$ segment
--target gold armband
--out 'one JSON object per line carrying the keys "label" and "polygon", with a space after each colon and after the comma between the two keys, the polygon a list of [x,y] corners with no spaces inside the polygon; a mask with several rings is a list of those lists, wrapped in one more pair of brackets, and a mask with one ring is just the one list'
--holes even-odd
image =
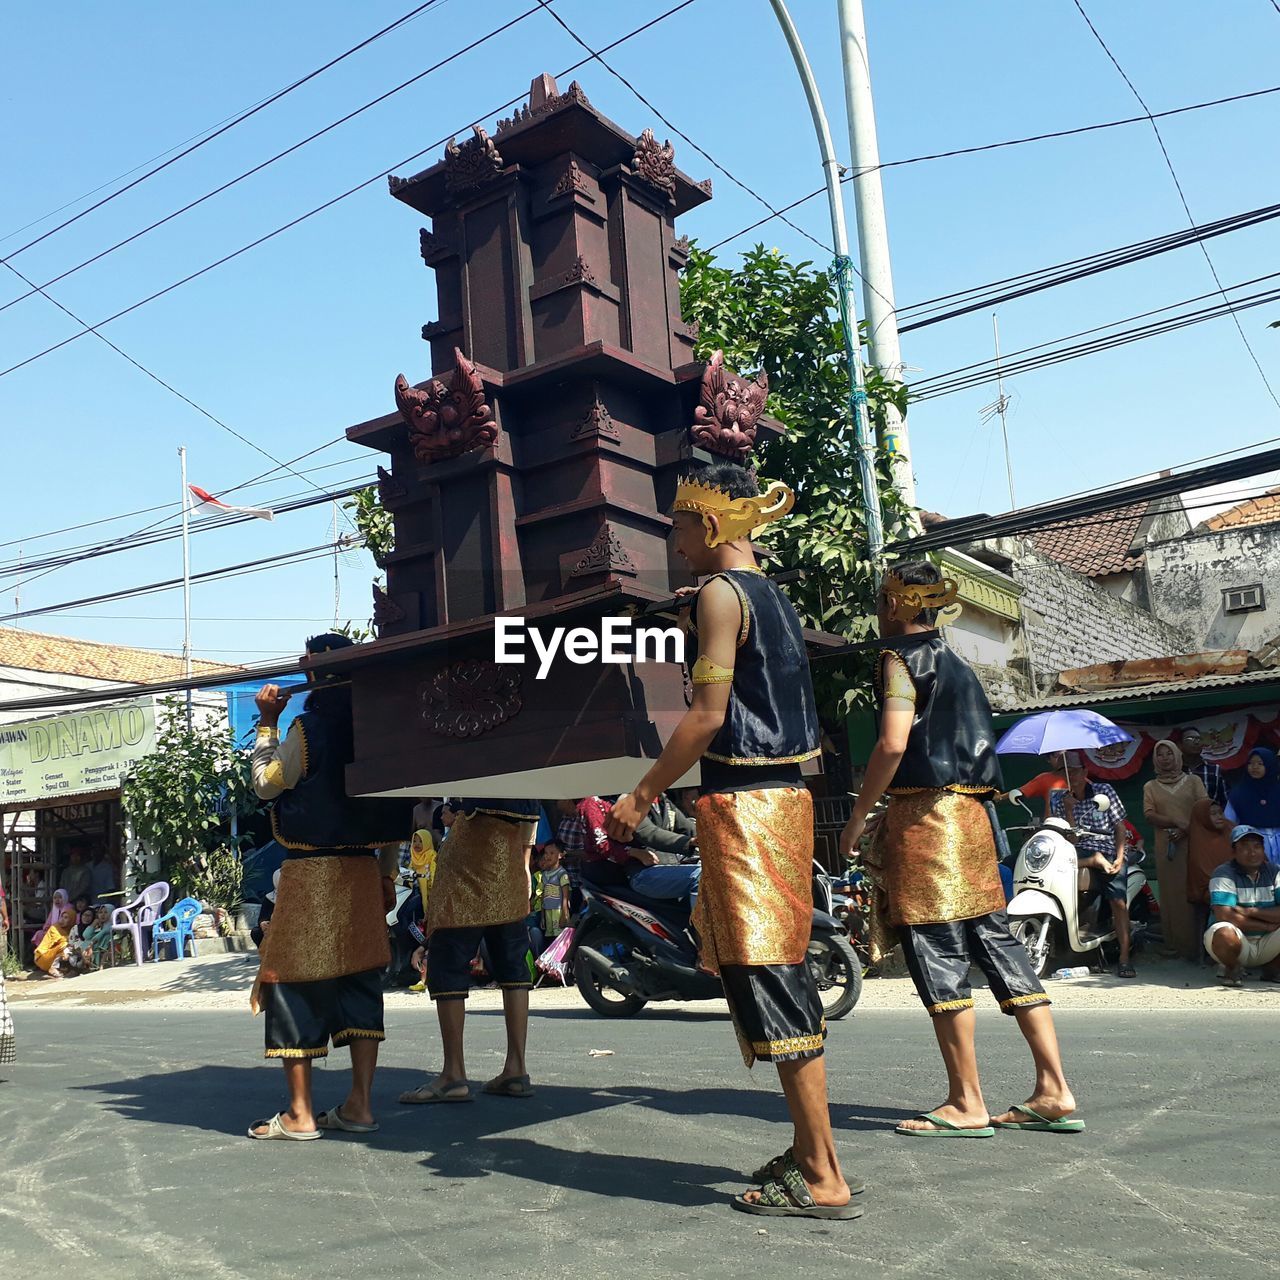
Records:
{"label": "gold armband", "polygon": [[914,704],[917,699],[917,693],[904,660],[895,653],[886,653],[884,661],[884,699],[897,698]]}
{"label": "gold armband", "polygon": [[705,654],[697,658],[691,672],[691,680],[693,684],[722,684],[731,683],[733,679],[733,670],[712,662]]}

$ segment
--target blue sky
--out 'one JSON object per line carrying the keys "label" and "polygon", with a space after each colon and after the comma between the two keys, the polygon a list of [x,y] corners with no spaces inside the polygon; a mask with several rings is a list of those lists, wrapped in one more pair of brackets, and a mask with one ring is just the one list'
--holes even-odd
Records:
{"label": "blue sky", "polygon": [[[435,316],[434,288],[417,255],[418,217],[389,197],[382,182],[105,330],[123,349],[278,458],[291,458],[390,408],[395,373],[417,380],[428,372],[420,325]],[[247,107],[408,11],[411,0],[179,6],[124,0],[112,5],[52,2],[9,6],[1,55],[0,238]],[[1149,126],[1140,125],[885,171],[884,180],[899,305],[1184,227],[1186,218]],[[146,378],[91,336],[0,379],[4,474],[0,541],[31,554],[137,528],[156,514],[44,540],[33,534],[177,500],[177,445],[188,445],[191,482],[220,492],[272,464]],[[1137,105],[1069,0],[973,2],[866,0],[882,155],[887,161],[1131,115]],[[1228,319],[1013,379],[1010,430],[1019,502],[1037,501],[1280,435],[1280,415]],[[583,56],[549,16],[538,12],[484,47],[244,183],[49,290],[86,320],[98,320],[381,171]],[[805,102],[766,0],[701,0],[608,56],[680,128],[777,207],[819,186],[821,175]],[[531,6],[531,0],[448,0],[133,191],[14,259],[24,273],[42,282],[302,137]],[[1153,111],[1280,84],[1280,15],[1269,0],[1087,0],[1086,9]],[[1273,202],[1279,95],[1170,118],[1161,127],[1194,215],[1202,222]],[[288,652],[334,617],[332,560],[195,588],[196,654],[248,662]],[[1208,291],[1213,279],[1194,247],[1002,307],[1002,344],[1009,351]],[[997,427],[979,421],[995,390],[985,387],[917,405],[909,419],[922,505],[953,514],[1008,506]],[[26,621],[29,628],[174,650],[181,642],[180,595],[175,592]],[[178,575],[177,542],[62,569],[21,590],[25,608]],[[325,542],[332,518],[325,507],[192,539],[194,571]],[[982,313],[905,336],[903,359],[925,377],[989,356],[991,316]],[[846,150],[834,0],[794,0],[793,11],[822,84],[842,155]],[[681,231],[711,244],[765,211],[676,139],[677,162],[693,176],[714,178],[716,199],[681,222]],[[0,313],[0,369],[76,332],[74,324],[37,296]],[[661,0],[557,0],[557,12],[597,48],[670,6]],[[1280,231],[1273,223],[1211,241],[1210,251],[1226,285],[1278,269]],[[594,104],[634,132],[661,123],[598,65],[576,73]],[[1280,395],[1280,332],[1266,329],[1280,307],[1243,313],[1245,332]],[[340,566],[341,617],[367,618],[372,565],[358,555]],[[341,443],[301,465],[336,464],[310,478],[325,485],[371,472],[375,457]],[[756,240],[826,262],[814,245],[777,221],[720,251],[727,259]],[[243,494],[257,505],[306,491],[306,483],[285,475]],[[814,200],[793,215],[814,236],[828,239],[824,201]],[[7,255],[58,218],[0,241]],[[0,304],[26,290],[0,267]],[[0,579],[0,613],[12,609],[13,576]]]}

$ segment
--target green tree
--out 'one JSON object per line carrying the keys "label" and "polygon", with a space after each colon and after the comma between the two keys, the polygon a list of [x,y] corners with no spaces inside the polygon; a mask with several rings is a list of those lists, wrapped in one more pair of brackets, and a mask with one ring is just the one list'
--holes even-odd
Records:
{"label": "green tree", "polygon": [[[683,318],[698,325],[697,357],[705,359],[720,348],[728,365],[742,373],[763,369],[769,376],[768,412],[787,429],[760,448],[757,461],[761,477],[783,479],[797,492],[796,508],[788,518],[762,532],[760,540],[785,566],[805,569],[804,581],[788,583],[787,592],[806,624],[856,641],[870,634],[874,614],[875,574],[866,552],[866,535],[854,429],[849,410],[849,373],[833,278],[809,261],[793,263],[777,251],[756,245],[735,269],[717,264],[713,254],[694,245],[681,281]],[[842,714],[870,702],[870,661],[822,660],[814,666],[815,684],[823,712]],[[878,454],[877,469],[886,541],[909,532],[910,512],[891,485],[887,456]],[[879,425],[889,402],[905,412],[908,387],[868,367],[867,390],[872,423]]]}
{"label": "green tree", "polygon": [[181,699],[165,699],[157,723],[155,751],[139,763],[122,790],[122,805],[136,836],[147,851],[159,857],[159,875],[173,886],[177,896],[193,896],[208,906],[220,906],[233,913],[241,904],[242,863],[236,841],[230,836],[229,819],[254,814],[262,808],[252,788],[250,752],[237,747],[232,731],[223,720],[201,715],[199,709],[189,729]]}
{"label": "green tree", "polygon": [[363,538],[364,545],[370,552],[379,568],[385,567],[386,557],[394,550],[395,538],[393,517],[382,504],[376,486],[370,486],[354,493],[349,501],[343,503],[343,508],[351,513],[355,526]]}

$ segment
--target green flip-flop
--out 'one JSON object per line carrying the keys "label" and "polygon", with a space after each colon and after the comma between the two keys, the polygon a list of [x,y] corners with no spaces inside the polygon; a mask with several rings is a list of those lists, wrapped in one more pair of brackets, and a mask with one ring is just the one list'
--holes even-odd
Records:
{"label": "green flip-flop", "polygon": [[995,1129],[990,1125],[977,1128],[968,1128],[957,1125],[940,1117],[935,1113],[921,1113],[915,1118],[927,1121],[937,1127],[930,1129],[908,1128],[898,1124],[894,1131],[901,1136],[940,1137],[945,1138],[987,1138],[995,1136]]}
{"label": "green flip-flop", "polygon": [[1042,1115],[1025,1104],[1015,1104],[1009,1110],[1029,1116],[1030,1120],[1018,1122],[995,1121],[995,1126],[1006,1129],[1043,1132],[1076,1133],[1084,1131],[1086,1126],[1083,1120],[1065,1118],[1051,1119]]}

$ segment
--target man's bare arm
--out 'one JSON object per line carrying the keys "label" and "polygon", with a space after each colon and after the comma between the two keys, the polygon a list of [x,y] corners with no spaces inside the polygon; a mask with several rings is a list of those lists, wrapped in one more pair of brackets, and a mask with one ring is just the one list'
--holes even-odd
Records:
{"label": "man's bare arm", "polygon": [[[658,759],[629,795],[620,796],[609,815],[608,832],[615,839],[628,841],[656,798],[694,767],[723,725],[729,703],[731,683],[694,684],[692,704],[679,723]],[[699,654],[714,665],[733,671],[742,616],[738,595],[724,579],[714,579],[701,590],[698,599]]]}

